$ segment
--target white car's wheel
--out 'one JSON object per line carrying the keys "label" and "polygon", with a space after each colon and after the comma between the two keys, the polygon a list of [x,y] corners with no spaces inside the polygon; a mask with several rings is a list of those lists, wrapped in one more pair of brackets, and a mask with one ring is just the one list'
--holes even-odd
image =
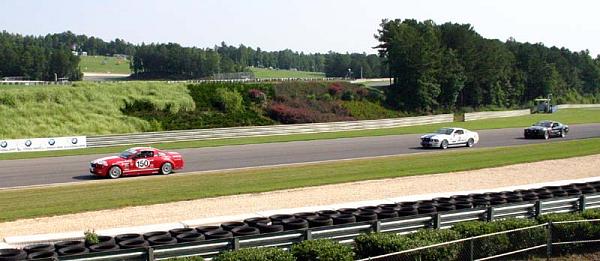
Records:
{"label": "white car's wheel", "polygon": [[448,147],[448,142],[447,140],[443,140],[440,146],[441,149],[447,149]]}
{"label": "white car's wheel", "polygon": [[563,130],[561,130],[560,135],[563,139],[564,138],[566,137],[566,132]]}
{"label": "white car's wheel", "polygon": [[544,139],[546,139],[546,140],[550,138],[550,136],[549,131],[548,131],[544,133]]}
{"label": "white car's wheel", "polygon": [[160,173],[164,175],[167,175],[171,173],[173,169],[173,167],[171,163],[167,162],[168,163],[165,163],[161,166]]}
{"label": "white car's wheel", "polygon": [[473,147],[474,143],[474,139],[471,138],[467,141],[466,146],[469,147]]}
{"label": "white car's wheel", "polygon": [[122,175],[122,171],[120,167],[116,166],[112,166],[109,170],[108,172],[108,176],[109,178],[114,179],[118,178]]}

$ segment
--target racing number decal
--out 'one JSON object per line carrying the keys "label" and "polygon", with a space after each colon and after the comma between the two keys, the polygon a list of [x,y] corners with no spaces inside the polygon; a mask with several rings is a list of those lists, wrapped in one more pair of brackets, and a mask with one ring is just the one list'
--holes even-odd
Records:
{"label": "racing number decal", "polygon": [[148,168],[150,165],[150,161],[146,159],[141,159],[137,160],[135,164],[136,164],[136,167],[144,169],[142,168]]}

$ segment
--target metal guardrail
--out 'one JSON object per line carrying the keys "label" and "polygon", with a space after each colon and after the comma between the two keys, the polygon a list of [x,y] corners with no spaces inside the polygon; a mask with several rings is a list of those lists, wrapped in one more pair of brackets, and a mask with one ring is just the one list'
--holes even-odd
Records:
{"label": "metal guardrail", "polygon": [[[349,79],[338,77],[326,77],[304,78],[286,77],[288,78],[254,78],[232,79],[208,79],[204,80],[200,79],[196,80],[168,80],[164,81],[154,80],[149,80],[146,82],[161,82],[170,84],[183,83],[188,84],[211,83],[244,83],[267,82],[276,82],[299,81],[340,81],[349,80]],[[74,83],[70,81],[0,81],[0,85],[70,85]],[[108,79],[103,81],[95,80],[85,80],[85,82],[106,83],[129,83],[132,81],[122,80],[114,80]],[[97,76],[88,76],[91,77],[99,77]]]}
{"label": "metal guardrail", "polygon": [[87,147],[98,147],[154,143],[199,140],[219,139],[249,137],[280,135],[300,134],[330,132],[375,129],[400,127],[429,124],[453,122],[453,114],[443,114],[439,115],[411,117],[390,119],[339,122],[300,124],[260,126],[226,128],[204,129],[140,133],[130,134],[87,137]]}
{"label": "metal guardrail", "polygon": [[596,193],[579,196],[573,196],[517,203],[513,203],[494,206],[450,211],[431,214],[426,214],[339,225],[313,228],[247,236],[159,246],[142,249],[122,250],[63,257],[59,260],[102,260],[127,259],[160,260],[185,256],[201,256],[205,258],[211,258],[224,251],[250,247],[275,247],[288,248],[293,244],[304,240],[317,239],[329,239],[339,242],[349,244],[361,233],[378,232],[384,232],[404,234],[414,232],[420,229],[427,228],[441,229],[450,227],[456,223],[475,220],[489,221],[497,219],[517,217],[522,218],[533,218],[546,213],[556,213],[582,211],[586,209],[600,208],[600,193]]}
{"label": "metal guardrail", "polygon": [[470,121],[477,120],[494,118],[511,117],[526,115],[527,115],[531,114],[530,109],[525,109],[527,110],[522,110],[500,111],[487,111],[481,112],[465,113],[464,116],[464,121]]}

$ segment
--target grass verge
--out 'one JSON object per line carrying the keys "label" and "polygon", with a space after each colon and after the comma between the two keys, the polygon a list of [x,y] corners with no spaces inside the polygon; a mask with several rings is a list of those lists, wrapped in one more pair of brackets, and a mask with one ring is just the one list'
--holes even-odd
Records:
{"label": "grass verge", "polygon": [[124,59],[115,57],[103,56],[80,56],[80,68],[82,72],[101,73],[126,74],[130,74],[131,70],[129,64],[129,60]]}
{"label": "grass verge", "polygon": [[[430,132],[438,128],[445,126],[451,126],[462,127],[475,130],[520,127],[528,126],[537,121],[545,119],[553,119],[567,124],[600,123],[600,109],[567,109],[551,115],[545,114],[537,114],[515,117],[481,120],[466,122],[460,122],[393,128],[371,130],[349,131],[309,134],[302,134],[243,138],[212,140],[205,140],[152,144],[136,144],[142,146],[151,146],[163,149],[175,149],[209,147],[235,145],[266,143],[278,142],[301,141],[342,138],[410,134],[423,133]],[[48,157],[55,157],[81,155],[102,154],[119,152],[133,146],[114,146],[116,147],[93,148],[74,150],[35,152],[5,153],[0,155],[0,160],[21,159]]]}
{"label": "grass verge", "polygon": [[0,191],[0,222],[29,218],[58,215],[88,211],[180,201],[220,196],[259,192],[358,181],[469,170],[554,159],[582,156],[600,153],[600,138],[520,146],[458,150],[420,155],[409,155],[305,165],[301,166],[258,169],[207,174],[191,174],[142,178],[131,178],[122,180],[64,185],[49,187]]}

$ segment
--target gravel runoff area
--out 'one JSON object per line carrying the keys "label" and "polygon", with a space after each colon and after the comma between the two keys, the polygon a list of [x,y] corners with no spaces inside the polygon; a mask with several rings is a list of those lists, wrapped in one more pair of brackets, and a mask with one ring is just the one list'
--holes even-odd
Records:
{"label": "gravel runoff area", "polygon": [[596,177],[600,168],[600,154],[590,156],[513,165],[501,167],[459,172],[347,183],[251,194],[219,197],[162,204],[97,211],[0,223],[0,238],[12,236],[79,231],[90,229],[98,230],[112,228],[176,222],[187,220],[223,216],[238,215],[263,211],[311,206],[322,206],[360,201],[377,200],[412,195],[496,188],[573,179]]}

